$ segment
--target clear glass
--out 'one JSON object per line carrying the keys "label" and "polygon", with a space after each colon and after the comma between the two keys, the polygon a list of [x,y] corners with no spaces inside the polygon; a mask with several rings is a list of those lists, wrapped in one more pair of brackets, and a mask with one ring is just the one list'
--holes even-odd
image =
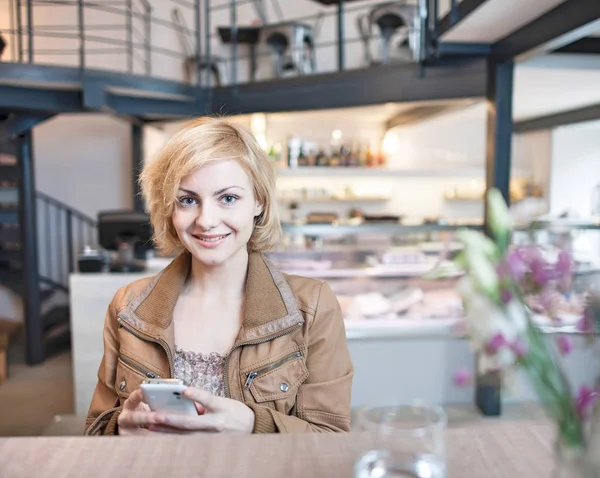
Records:
{"label": "clear glass", "polygon": [[372,435],[373,448],[365,453],[355,464],[355,478],[399,478],[403,477],[424,478],[446,478],[445,432],[447,421],[446,415],[441,407],[420,405],[403,405],[399,406],[369,408],[364,410],[359,418],[359,428]]}
{"label": "clear glass", "polygon": [[582,450],[567,446],[560,441],[555,445],[555,465],[553,473],[553,478],[592,478],[591,474],[586,473],[586,469],[585,456]]}

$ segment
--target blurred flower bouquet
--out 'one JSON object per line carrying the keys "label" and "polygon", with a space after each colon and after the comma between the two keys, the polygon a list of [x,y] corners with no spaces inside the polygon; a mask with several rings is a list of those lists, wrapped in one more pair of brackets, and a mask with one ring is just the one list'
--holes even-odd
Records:
{"label": "blurred flower bouquet", "polygon": [[[464,245],[464,250],[456,259],[457,264],[467,272],[458,285],[465,307],[465,332],[478,359],[478,372],[482,374],[492,371],[507,373],[522,369],[557,427],[559,444],[569,449],[583,452],[587,445],[586,427],[600,392],[593,387],[583,387],[575,397],[559,357],[571,351],[571,343],[565,335],[551,336],[541,331],[528,304],[527,297],[534,294],[540,297],[549,296],[553,293],[569,291],[573,280],[573,263],[570,255],[563,250],[550,259],[539,247],[531,245],[509,248],[512,230],[512,223],[505,201],[498,190],[490,190],[488,197],[488,220],[492,238],[475,231],[461,231],[458,238]],[[578,324],[580,332],[593,332],[600,318],[600,298],[590,298],[585,314]],[[560,319],[554,315],[550,301],[546,301],[545,313],[554,323],[560,323]]]}

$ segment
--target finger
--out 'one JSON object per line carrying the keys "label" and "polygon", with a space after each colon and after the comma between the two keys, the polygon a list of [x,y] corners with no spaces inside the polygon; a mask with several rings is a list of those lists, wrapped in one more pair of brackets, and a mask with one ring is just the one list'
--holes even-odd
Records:
{"label": "finger", "polygon": [[135,427],[129,427],[121,425],[119,425],[118,434],[121,436],[135,436],[146,435],[150,433],[150,430],[145,428]]}
{"label": "finger", "polygon": [[184,430],[182,429],[167,426],[163,425],[151,425],[149,428],[150,431],[158,433],[182,434],[188,434],[195,433],[195,431]]}
{"label": "finger", "polygon": [[135,411],[140,404],[144,403],[144,398],[143,393],[141,389],[137,389],[129,395],[129,396],[126,400],[123,405],[123,410]]}
{"label": "finger", "polygon": [[150,412],[152,411],[150,407],[145,403],[142,402],[136,407],[134,411],[139,412]]}
{"label": "finger", "polygon": [[119,418],[122,425],[126,426],[135,427],[146,426],[154,424],[159,424],[164,423],[164,415],[152,412],[132,411],[122,412]]}
{"label": "finger", "polygon": [[165,415],[162,425],[183,430],[193,431],[191,430],[217,432],[222,430],[221,422],[222,423],[221,415],[213,413],[205,413],[207,414],[195,416],[174,414]]}
{"label": "finger", "polygon": [[194,404],[199,415],[202,415],[206,413],[207,411],[207,409],[201,404],[197,402],[194,402]]}
{"label": "finger", "polygon": [[201,404],[205,409],[212,410],[218,409],[221,402],[222,398],[213,395],[208,392],[202,390],[197,388],[192,387],[188,387],[184,392],[184,397],[185,397]]}

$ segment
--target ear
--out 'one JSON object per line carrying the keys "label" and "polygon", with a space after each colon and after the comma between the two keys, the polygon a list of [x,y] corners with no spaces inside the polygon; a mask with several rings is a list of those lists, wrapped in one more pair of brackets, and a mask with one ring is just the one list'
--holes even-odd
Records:
{"label": "ear", "polygon": [[263,212],[264,208],[262,204],[261,204],[257,201],[255,204],[255,206],[254,217],[258,217]]}

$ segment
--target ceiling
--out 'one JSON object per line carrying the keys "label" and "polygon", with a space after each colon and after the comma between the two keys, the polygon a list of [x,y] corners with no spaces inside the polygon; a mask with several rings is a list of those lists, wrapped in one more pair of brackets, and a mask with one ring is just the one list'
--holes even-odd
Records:
{"label": "ceiling", "polygon": [[312,119],[319,122],[328,121],[333,123],[339,120],[340,116],[351,117],[360,117],[362,121],[373,123],[384,123],[393,118],[399,118],[412,116],[415,111],[426,108],[433,113],[458,108],[473,104],[473,100],[449,100],[447,101],[432,101],[401,103],[391,103],[361,107],[332,109],[302,112],[293,112],[273,113],[269,114],[269,119],[282,123],[288,122],[293,123],[304,117]]}
{"label": "ceiling", "polygon": [[515,83],[513,107],[513,115],[516,120],[521,120],[565,111],[596,104],[600,104],[600,58],[594,55],[552,54],[542,56],[517,65],[515,72]]}
{"label": "ceiling", "polygon": [[[488,0],[458,24],[442,37],[442,41],[453,42],[493,43],[503,38],[554,8],[565,0]],[[507,8],[507,3],[512,3],[511,8]]]}

